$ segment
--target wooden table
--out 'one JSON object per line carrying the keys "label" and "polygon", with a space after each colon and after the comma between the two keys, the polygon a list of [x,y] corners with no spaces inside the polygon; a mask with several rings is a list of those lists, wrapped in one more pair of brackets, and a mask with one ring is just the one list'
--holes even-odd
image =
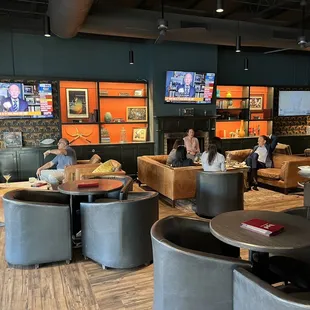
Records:
{"label": "wooden table", "polygon": [[[281,253],[293,250],[305,248],[310,246],[310,224],[308,220],[304,218],[287,214],[281,212],[261,211],[234,211],[220,214],[211,220],[210,227],[211,232],[215,237],[224,242],[231,245],[259,252],[272,253]],[[269,237],[250,231],[240,227],[241,223],[254,218],[262,219],[275,224],[279,224],[284,226],[284,231],[278,235]]]}
{"label": "wooden table", "polygon": [[[253,271],[266,280],[270,280],[268,271],[269,259],[269,253],[278,254],[282,254],[299,249],[310,247],[310,224],[308,220],[302,217],[279,212],[263,211],[247,211],[246,210],[223,213],[212,219],[210,223],[210,231],[215,237],[225,243],[241,248],[250,250],[250,259],[253,264]],[[254,218],[265,220],[275,224],[279,224],[284,226],[284,231],[277,235],[269,237],[245,229],[240,227],[241,223]]]}
{"label": "wooden table", "polygon": [[[73,207],[73,196],[88,196],[88,202],[93,202],[93,196],[95,195],[107,193],[116,190],[123,188],[123,184],[120,180],[104,179],[90,179],[88,180],[71,181],[61,184],[58,188],[61,193],[65,194],[70,195],[71,228],[72,240],[76,246],[80,246],[79,238],[76,238],[73,226],[76,222],[74,221],[73,214],[74,214]],[[98,182],[100,186],[96,187],[79,188],[78,185],[81,183],[93,183]]]}
{"label": "wooden table", "polygon": [[[59,186],[58,188],[61,193],[73,196],[88,196],[88,200],[89,202],[93,202],[93,197],[94,195],[107,193],[112,191],[117,190],[123,187],[123,183],[122,182],[118,180],[106,179],[91,179],[87,180],[84,180],[67,182],[60,185]],[[79,188],[78,185],[81,183],[85,184],[86,183],[95,183],[93,182],[98,182],[100,186],[96,187]]]}

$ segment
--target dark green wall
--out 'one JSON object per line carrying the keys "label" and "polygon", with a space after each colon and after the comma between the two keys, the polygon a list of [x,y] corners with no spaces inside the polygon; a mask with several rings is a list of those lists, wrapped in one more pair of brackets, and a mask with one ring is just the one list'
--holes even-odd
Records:
{"label": "dark green wall", "polygon": [[[151,96],[154,101],[154,116],[171,115],[178,115],[179,108],[187,105],[180,105],[164,104],[165,80],[165,71],[171,70],[207,71],[217,73],[217,83],[222,84],[271,85],[301,86],[310,84],[310,58],[307,53],[303,55],[275,54],[265,55],[261,52],[235,53],[233,49],[206,45],[165,42],[161,45],[155,45],[151,43],[131,43],[101,39],[92,39],[78,38],[65,40],[54,37],[48,39],[42,36],[13,33],[13,45],[11,45],[11,37],[9,33],[1,32],[0,37],[1,50],[0,69],[0,76],[13,76],[12,47],[14,51],[15,67],[15,75],[21,77],[40,77],[82,79],[125,80],[147,79],[150,83]],[[215,112],[215,106],[199,106],[195,105],[195,113],[202,115],[205,109],[210,113]],[[128,65],[128,52],[131,47],[135,52],[135,65]],[[249,58],[250,71],[244,71],[243,67],[244,56]]]}
{"label": "dark green wall", "polygon": [[[218,48],[218,84],[229,84],[272,86],[308,86],[310,83],[310,61],[309,52],[290,54],[286,52],[284,53],[277,53],[265,55],[263,52],[253,52],[237,53],[231,48]],[[249,70],[244,72],[244,58],[247,57],[249,61]]]}

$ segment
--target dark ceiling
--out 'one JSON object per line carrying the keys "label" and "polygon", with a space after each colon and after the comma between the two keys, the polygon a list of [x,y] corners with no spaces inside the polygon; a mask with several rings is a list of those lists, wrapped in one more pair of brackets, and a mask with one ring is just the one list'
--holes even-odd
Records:
{"label": "dark ceiling", "polygon": [[[282,27],[291,27],[295,28],[301,26],[301,11],[300,0],[223,0],[224,13],[216,13],[216,0],[165,0],[165,12],[176,13],[204,17],[212,17],[221,19],[225,19],[245,21]],[[47,10],[48,4],[48,0],[0,0],[0,14],[22,15],[28,19],[39,19]],[[118,8],[135,8],[160,12],[161,8],[161,0],[95,0],[91,12],[104,11],[107,7]],[[307,7],[306,14],[306,28],[310,29],[310,8]]]}
{"label": "dark ceiling", "polygon": [[[300,0],[223,0],[224,13],[216,13],[216,0],[164,0],[165,12],[175,13],[198,16],[244,21],[277,26],[282,27],[292,27],[296,28],[301,26],[301,11]],[[161,11],[161,0],[96,0],[91,11],[95,12],[101,10],[108,6],[118,8],[135,8],[156,11]],[[310,19],[310,4],[306,9],[306,27],[310,29],[309,17]]]}

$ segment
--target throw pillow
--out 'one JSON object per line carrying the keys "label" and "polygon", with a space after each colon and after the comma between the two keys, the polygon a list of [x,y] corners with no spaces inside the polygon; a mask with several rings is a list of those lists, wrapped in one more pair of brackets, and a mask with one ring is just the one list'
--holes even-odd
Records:
{"label": "throw pillow", "polygon": [[115,168],[111,160],[109,160],[103,163],[95,169],[92,173],[103,173],[114,172],[115,170]]}

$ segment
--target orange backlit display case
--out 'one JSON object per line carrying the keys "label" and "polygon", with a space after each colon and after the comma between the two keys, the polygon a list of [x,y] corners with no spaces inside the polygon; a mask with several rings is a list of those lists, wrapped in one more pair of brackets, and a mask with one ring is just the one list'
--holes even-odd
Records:
{"label": "orange backlit display case", "polygon": [[148,124],[149,120],[148,101],[148,88],[146,82],[105,82],[71,81],[60,81],[60,98],[62,131],[62,135],[74,144],[78,144],[119,143],[144,142],[148,142]]}
{"label": "orange backlit display case", "polygon": [[134,129],[144,128],[148,128],[148,100],[147,83],[126,83],[104,82],[99,82],[100,113],[101,131],[102,133],[103,129],[109,133],[111,143],[127,142],[133,142],[133,135]]}
{"label": "orange backlit display case", "polygon": [[261,135],[268,135],[272,133],[272,121],[273,99],[273,87],[245,86],[218,86],[217,88],[216,111],[217,115],[216,128],[216,135],[222,138],[232,138],[255,137]]}

